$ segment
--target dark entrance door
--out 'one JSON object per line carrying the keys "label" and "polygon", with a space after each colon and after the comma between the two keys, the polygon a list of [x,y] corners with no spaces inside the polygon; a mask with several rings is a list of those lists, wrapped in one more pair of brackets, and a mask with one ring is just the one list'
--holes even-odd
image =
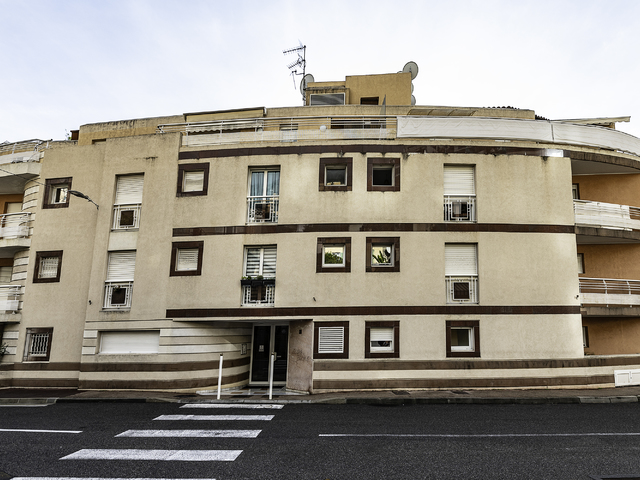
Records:
{"label": "dark entrance door", "polygon": [[288,325],[254,325],[253,334],[252,359],[251,370],[251,383],[258,384],[267,384],[269,380],[269,371],[270,353],[275,351],[276,355],[274,370],[274,382],[282,385],[286,383],[288,347]]}

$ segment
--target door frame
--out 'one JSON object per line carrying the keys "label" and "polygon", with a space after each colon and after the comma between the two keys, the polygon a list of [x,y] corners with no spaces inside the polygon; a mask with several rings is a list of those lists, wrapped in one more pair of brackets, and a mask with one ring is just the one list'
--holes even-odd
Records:
{"label": "door frame", "polygon": [[290,326],[288,322],[256,322],[251,324],[252,333],[251,336],[249,374],[249,385],[268,386],[269,384],[268,377],[266,381],[252,381],[254,364],[254,357],[253,353],[254,351],[255,329],[256,326],[266,326],[270,327],[269,353],[273,351],[275,338],[275,326],[287,326],[287,340],[286,363],[287,367],[284,381],[274,381],[273,386],[286,386],[289,370],[289,366]]}

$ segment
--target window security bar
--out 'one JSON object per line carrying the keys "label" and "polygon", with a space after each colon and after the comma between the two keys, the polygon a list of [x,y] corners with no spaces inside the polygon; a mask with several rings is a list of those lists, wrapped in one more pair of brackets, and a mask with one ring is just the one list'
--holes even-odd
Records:
{"label": "window security bar", "polygon": [[447,304],[478,304],[478,276],[446,276]]}
{"label": "window security bar", "polygon": [[105,292],[103,310],[123,310],[131,308],[133,282],[106,282],[105,287]]}
{"label": "window security bar", "polygon": [[254,286],[246,285],[242,287],[243,300],[241,305],[246,306],[274,306],[275,290],[275,285],[268,285]]}
{"label": "window security bar", "polygon": [[459,221],[474,222],[476,221],[475,206],[475,196],[452,196],[444,195],[444,221]]}
{"label": "window security bar", "polygon": [[22,287],[18,285],[0,285],[0,312],[17,312],[20,308],[20,297],[22,294]]}
{"label": "window security bar", "polygon": [[0,238],[8,239],[21,238],[29,237],[29,223],[31,220],[31,212],[20,213],[6,214],[0,215]]}
{"label": "window security bar", "polygon": [[139,228],[141,204],[134,204],[130,205],[115,205],[114,208],[113,221],[112,230],[133,229]]}
{"label": "window security bar", "polygon": [[247,223],[277,223],[278,219],[279,196],[249,196],[247,199]]}
{"label": "window security bar", "polygon": [[580,200],[574,200],[575,223],[578,225],[586,225],[611,229],[640,230],[640,208],[632,206]]}
{"label": "window security bar", "polygon": [[581,303],[586,304],[624,305],[635,306],[640,305],[640,280],[612,279],[579,277],[579,283]]}
{"label": "window security bar", "polygon": [[48,352],[48,347],[50,336],[50,334],[46,333],[30,333],[30,344],[28,354],[31,357],[46,357]]}

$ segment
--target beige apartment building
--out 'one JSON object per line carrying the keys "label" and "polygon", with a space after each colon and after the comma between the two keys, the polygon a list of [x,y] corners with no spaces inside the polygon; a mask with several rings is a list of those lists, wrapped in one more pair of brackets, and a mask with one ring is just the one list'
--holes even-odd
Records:
{"label": "beige apartment building", "polygon": [[301,392],[364,389],[543,387],[640,383],[640,140],[613,128],[628,117],[550,121],[524,109],[413,106],[411,72],[347,77],[343,82],[313,82],[306,85],[306,106],[218,111],[82,125],[69,141],[0,144],[0,277],[1,387],[198,390],[216,387],[222,360],[222,388],[267,384],[274,353],[273,383]]}

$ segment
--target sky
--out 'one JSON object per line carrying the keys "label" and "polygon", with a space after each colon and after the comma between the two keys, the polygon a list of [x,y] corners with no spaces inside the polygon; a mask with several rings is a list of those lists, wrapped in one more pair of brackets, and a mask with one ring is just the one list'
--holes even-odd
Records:
{"label": "sky", "polygon": [[350,75],[395,73],[409,61],[417,62],[420,71],[413,82],[417,105],[480,107],[503,106],[531,109],[545,118],[560,119],[631,116],[631,123],[619,123],[616,128],[640,138],[640,0],[493,0],[353,1],[233,0],[0,0],[0,141],[64,139],[67,132],[89,123],[250,107],[277,107],[303,105],[299,89],[300,76],[292,77],[287,66],[297,58],[282,51],[306,44],[306,72],[313,74],[316,81],[339,81]]}

